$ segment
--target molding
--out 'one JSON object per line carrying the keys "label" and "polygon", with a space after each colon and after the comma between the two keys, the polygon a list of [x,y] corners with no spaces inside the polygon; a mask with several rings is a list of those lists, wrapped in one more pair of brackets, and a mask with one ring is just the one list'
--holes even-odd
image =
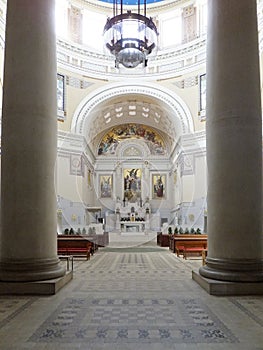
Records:
{"label": "molding", "polygon": [[83,76],[102,80],[109,79],[120,80],[124,78],[128,80],[144,76],[149,80],[161,80],[175,78],[181,75],[196,71],[204,67],[206,59],[206,39],[202,36],[188,43],[179,45],[174,48],[166,50],[159,50],[155,56],[149,56],[149,63],[147,68],[139,67],[132,70],[121,67],[118,69],[115,68],[115,61],[114,57],[95,50],[88,49],[83,45],[68,41],[65,39],[57,38],[57,59],[59,68],[65,69]]}

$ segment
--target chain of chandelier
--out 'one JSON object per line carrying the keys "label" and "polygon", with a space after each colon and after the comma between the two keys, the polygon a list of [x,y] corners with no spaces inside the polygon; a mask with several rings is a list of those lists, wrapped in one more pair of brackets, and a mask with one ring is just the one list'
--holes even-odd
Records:
{"label": "chain of chandelier", "polygon": [[158,34],[157,29],[152,19],[146,16],[146,0],[143,3],[143,11],[141,11],[141,7],[140,0],[138,0],[138,13],[129,11],[124,12],[123,0],[113,0],[113,18],[108,18],[104,28],[104,38],[106,47],[115,58],[115,67],[118,68],[120,64],[127,68],[134,68],[141,64],[146,68],[148,61],[148,56],[157,49],[157,36]]}

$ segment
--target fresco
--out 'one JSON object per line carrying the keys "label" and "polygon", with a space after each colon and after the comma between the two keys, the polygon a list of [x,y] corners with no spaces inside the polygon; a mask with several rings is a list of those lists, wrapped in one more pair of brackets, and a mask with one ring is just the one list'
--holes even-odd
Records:
{"label": "fresco", "polygon": [[98,151],[98,155],[114,155],[116,151],[117,146],[123,141],[129,139],[140,139],[144,141],[147,145],[152,155],[162,155],[166,154],[165,149],[164,143],[161,137],[150,127],[139,124],[124,124],[112,128],[103,138],[99,146]]}

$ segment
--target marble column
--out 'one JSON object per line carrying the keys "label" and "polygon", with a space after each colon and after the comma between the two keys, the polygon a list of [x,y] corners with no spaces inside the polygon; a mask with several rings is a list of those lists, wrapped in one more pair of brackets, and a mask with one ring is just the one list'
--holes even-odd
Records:
{"label": "marble column", "polygon": [[54,20],[55,12],[55,0],[20,0],[7,2],[7,14],[4,77],[3,112],[2,125],[1,213],[2,223],[0,241],[0,280],[9,282],[38,281],[62,277],[66,271],[61,266],[57,257],[57,247],[56,196],[54,182],[57,143],[56,96],[56,44]]}
{"label": "marble column", "polygon": [[200,275],[209,279],[233,282],[256,282],[263,281],[262,232],[262,132],[258,41],[256,0],[208,0],[207,75],[207,148],[208,183],[208,252],[207,265],[199,270]]}

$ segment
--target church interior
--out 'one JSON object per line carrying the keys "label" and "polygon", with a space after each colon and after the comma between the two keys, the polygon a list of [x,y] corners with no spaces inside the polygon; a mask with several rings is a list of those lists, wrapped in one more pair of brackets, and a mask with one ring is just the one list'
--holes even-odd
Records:
{"label": "church interior", "polygon": [[[118,199],[124,209],[124,200],[136,207],[143,207],[147,201],[151,208],[150,230],[158,232],[164,224],[186,228],[204,229],[206,209],[205,98],[205,40],[206,26],[205,19],[206,3],[201,1],[197,7],[191,6],[185,7],[159,3],[148,5],[147,14],[154,18],[158,15],[158,57],[149,55],[147,67],[141,64],[134,68],[127,68],[121,64],[115,69],[115,57],[107,53],[104,47],[102,31],[108,15],[111,15],[112,6],[101,2],[101,6],[97,4],[95,14],[90,9],[82,10],[74,3],[61,2],[59,11],[61,26],[67,21],[68,27],[67,37],[59,37],[57,46],[59,91],[60,101],[59,108],[57,174],[58,209],[61,217],[59,221],[59,233],[72,226],[75,231],[96,222],[96,215],[90,215],[89,207],[101,207],[101,215],[108,232],[116,231],[116,209]],[[166,38],[166,33],[172,25],[176,26],[176,38],[170,33]],[[177,40],[182,42],[179,56],[176,48]],[[159,194],[156,189],[160,179],[163,189]],[[185,11],[185,19],[182,24],[181,11]],[[97,38],[92,30],[96,21],[96,26]],[[197,16],[201,22],[198,30]],[[127,176],[131,181],[127,185]],[[64,22],[61,14],[65,13]],[[137,181],[131,182],[135,176]]]}
{"label": "church interior", "polygon": [[180,350],[202,349],[263,350],[263,265],[262,182],[263,135],[262,120],[263,0],[98,0],[0,0],[1,156],[0,299],[0,348],[4,350],[38,349],[147,350],[175,349]]}

